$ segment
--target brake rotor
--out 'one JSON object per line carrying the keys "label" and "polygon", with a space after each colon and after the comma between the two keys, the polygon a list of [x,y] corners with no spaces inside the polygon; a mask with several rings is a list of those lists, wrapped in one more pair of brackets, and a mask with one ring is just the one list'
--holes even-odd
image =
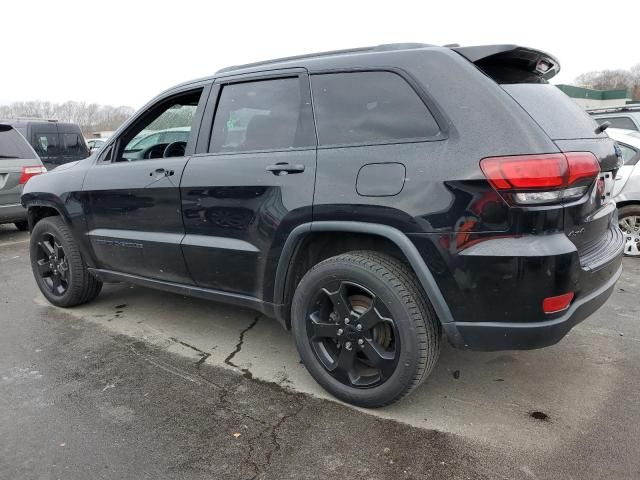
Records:
{"label": "brake rotor", "polygon": [[[390,347],[393,340],[393,333],[391,325],[386,322],[381,322],[372,329],[372,337],[374,341],[380,345],[386,350]],[[362,314],[370,308],[372,301],[370,297],[363,295],[356,295],[358,294],[349,296],[349,300],[354,311],[360,315]]]}

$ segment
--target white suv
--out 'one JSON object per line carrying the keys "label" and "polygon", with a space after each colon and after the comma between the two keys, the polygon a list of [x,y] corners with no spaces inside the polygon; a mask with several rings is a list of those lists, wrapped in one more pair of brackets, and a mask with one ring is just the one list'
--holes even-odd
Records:
{"label": "white suv", "polygon": [[625,255],[632,256],[640,256],[640,136],[640,132],[613,128],[609,128],[605,131],[612,139],[616,141],[620,149],[624,164],[618,171],[613,192],[614,198],[619,208],[619,224],[625,235]]}

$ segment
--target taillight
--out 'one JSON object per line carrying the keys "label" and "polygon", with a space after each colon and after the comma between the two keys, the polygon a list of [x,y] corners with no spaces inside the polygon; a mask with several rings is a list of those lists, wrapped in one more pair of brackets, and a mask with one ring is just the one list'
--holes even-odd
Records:
{"label": "taillight", "polygon": [[599,164],[595,156],[589,152],[571,152],[564,153],[525,155],[498,157],[489,157],[481,160],[480,166],[484,174],[494,189],[512,203],[526,205],[557,203],[563,200],[574,200],[585,194],[600,172]]}
{"label": "taillight", "polygon": [[47,169],[43,166],[30,166],[28,167],[22,167],[21,177],[20,178],[19,183],[24,184],[32,177],[39,174],[47,172]]}

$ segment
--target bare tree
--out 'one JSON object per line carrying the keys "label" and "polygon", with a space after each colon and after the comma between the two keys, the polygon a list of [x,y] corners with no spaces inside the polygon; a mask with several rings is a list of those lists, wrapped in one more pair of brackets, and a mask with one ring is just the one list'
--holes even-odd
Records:
{"label": "bare tree", "polygon": [[633,100],[640,100],[640,64],[636,64],[628,70],[623,69],[594,71],[584,73],[578,76],[575,80],[575,84],[581,86],[600,90],[617,89],[627,89],[631,91]]}
{"label": "bare tree", "polygon": [[70,101],[59,103],[55,103],[43,101],[30,101],[28,102],[15,102],[8,105],[0,106],[0,118],[16,118],[23,117],[49,119],[55,119],[61,121],[77,123],[81,128],[84,134],[88,136],[91,132],[113,130],[117,128],[132,115],[134,111],[131,107],[123,106],[100,105],[93,103]]}

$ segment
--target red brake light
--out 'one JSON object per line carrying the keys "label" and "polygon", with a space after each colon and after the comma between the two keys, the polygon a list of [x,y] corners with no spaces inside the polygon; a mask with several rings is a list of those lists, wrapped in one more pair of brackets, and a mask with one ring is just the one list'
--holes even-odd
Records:
{"label": "red brake light", "polygon": [[480,166],[484,174],[494,189],[505,194],[508,199],[520,204],[529,204],[552,203],[568,198],[575,199],[583,195],[599,173],[599,164],[595,156],[589,152],[572,152],[566,153],[508,156],[502,157],[489,157],[481,160]]}
{"label": "red brake light", "polygon": [[574,297],[574,292],[570,292],[562,295],[552,297],[548,297],[543,300],[543,310],[545,314],[550,314],[559,312],[564,310],[568,308],[570,304]]}
{"label": "red brake light", "polygon": [[481,167],[485,175],[494,187],[499,190],[548,188],[555,188],[563,186],[566,177],[567,163],[563,154],[551,154],[549,155],[530,155],[486,158],[481,161]]}
{"label": "red brake light", "polygon": [[586,152],[570,152],[565,154],[569,167],[569,172],[568,185],[572,185],[581,180],[588,180],[589,184],[600,172],[599,164],[593,154]]}
{"label": "red brake light", "polygon": [[47,172],[47,169],[43,166],[30,166],[28,167],[22,167],[21,176],[19,182],[20,184],[24,184],[32,177],[39,174]]}

